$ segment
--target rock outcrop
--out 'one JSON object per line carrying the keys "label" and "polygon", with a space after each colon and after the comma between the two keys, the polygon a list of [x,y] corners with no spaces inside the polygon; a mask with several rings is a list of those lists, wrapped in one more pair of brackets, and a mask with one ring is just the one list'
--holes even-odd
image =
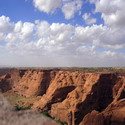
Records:
{"label": "rock outcrop", "polygon": [[[125,74],[121,73],[109,72],[86,72],[79,70],[66,70],[60,69],[52,70],[54,69],[44,70],[34,70],[36,69],[25,70],[19,69],[21,70],[14,70],[4,74],[0,76],[0,87],[2,90],[2,92],[11,91],[27,97],[37,96],[41,96],[41,100],[34,102],[32,109],[36,109],[42,111],[48,110],[50,115],[54,118],[59,119],[66,122],[70,125],[80,125],[78,124],[85,125],[120,125],[118,124],[109,124],[104,122],[107,121],[111,122],[113,116],[115,119],[115,114],[109,114],[109,109],[112,113],[112,107],[117,107],[120,105],[121,110],[115,110],[115,112],[121,112],[124,108],[124,103],[125,93],[124,88],[125,90]],[[123,115],[125,117],[124,112]],[[119,121],[122,123],[124,122]]]}

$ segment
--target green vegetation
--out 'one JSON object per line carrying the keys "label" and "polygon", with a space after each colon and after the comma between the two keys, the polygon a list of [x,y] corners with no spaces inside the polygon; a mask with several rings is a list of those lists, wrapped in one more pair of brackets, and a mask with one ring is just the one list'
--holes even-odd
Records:
{"label": "green vegetation", "polygon": [[125,67],[69,67],[71,68],[66,68],[64,69],[75,70],[88,72],[119,72],[117,73],[121,72],[119,73],[125,73]]}
{"label": "green vegetation", "polygon": [[59,120],[54,120],[61,125],[69,125],[65,122],[63,122]]}
{"label": "green vegetation", "polygon": [[15,106],[17,111],[23,110],[27,110],[31,109],[31,106],[27,107],[19,107],[18,105],[16,106]]}
{"label": "green vegetation", "polygon": [[39,70],[61,70],[59,69],[64,70],[79,70],[87,72],[96,72],[100,71],[98,72],[109,71],[116,71],[120,72],[121,71],[125,73],[125,67],[2,67],[4,68],[1,67],[0,69],[3,70],[3,69],[9,71],[16,69],[19,70],[28,70],[26,69],[30,70],[34,70],[32,69]]}
{"label": "green vegetation", "polygon": [[[63,122],[59,120],[54,119],[54,121],[60,124],[61,125],[69,125],[65,122]],[[42,114],[52,119],[53,119],[49,114],[47,110],[45,111],[43,111]]]}
{"label": "green vegetation", "polygon": [[22,96],[21,96],[15,93],[11,93],[7,92],[9,93],[4,93],[4,95],[10,103],[11,104],[17,108],[17,109],[21,109],[18,107],[22,107],[22,109],[26,109],[25,108],[27,109],[27,107],[31,107],[35,101],[39,100],[41,98],[39,97],[27,97],[29,98]]}
{"label": "green vegetation", "polygon": [[51,117],[48,112],[47,110],[42,112],[41,113],[46,116],[51,118]]}
{"label": "green vegetation", "polygon": [[[11,93],[10,92],[2,94],[7,98],[7,99],[10,103],[11,104],[14,106],[15,106],[16,110],[19,111],[23,110],[27,110],[31,109],[32,106],[34,101],[36,101],[40,99],[40,97],[27,97],[29,98],[22,96],[21,96],[15,93]],[[61,122],[63,121],[53,119],[49,114],[48,111],[43,111],[42,114],[50,118],[61,125],[69,125],[65,122]]]}

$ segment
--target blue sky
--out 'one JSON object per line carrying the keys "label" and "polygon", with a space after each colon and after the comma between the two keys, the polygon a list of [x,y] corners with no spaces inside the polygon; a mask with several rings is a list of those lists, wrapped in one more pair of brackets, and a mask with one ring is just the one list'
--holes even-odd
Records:
{"label": "blue sky", "polygon": [[64,16],[60,9],[57,9],[55,13],[53,14],[47,14],[43,12],[40,11],[33,6],[33,1],[31,0],[10,0],[12,1],[5,0],[1,0],[0,3],[0,15],[5,15],[9,17],[12,21],[16,22],[20,20],[23,22],[34,22],[34,20],[45,20],[50,23],[63,23],[75,25],[77,24],[79,25],[86,26],[85,22],[84,21],[81,16],[82,14],[87,13],[92,13],[92,17],[97,18],[97,20],[96,24],[103,24],[103,20],[101,19],[101,15],[102,14],[98,13],[93,14],[92,11],[94,11],[95,7],[95,5],[94,4],[90,4],[89,1],[84,1],[84,7],[83,5],[80,11],[81,11],[81,15],[77,12],[74,17],[74,18],[67,20]]}
{"label": "blue sky", "polygon": [[124,8],[125,2],[122,0],[84,0],[21,0],[0,0],[0,59],[2,60],[0,63],[1,66],[7,65],[8,66],[37,66],[35,67],[44,66],[54,66],[52,67],[59,66],[76,66],[80,67],[99,66],[125,66],[125,13],[124,15],[125,10]]}

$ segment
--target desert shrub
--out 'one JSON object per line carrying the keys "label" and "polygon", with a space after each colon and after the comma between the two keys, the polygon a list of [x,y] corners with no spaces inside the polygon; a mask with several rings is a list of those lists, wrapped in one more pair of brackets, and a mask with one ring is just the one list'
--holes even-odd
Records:
{"label": "desert shrub", "polygon": [[41,113],[46,116],[51,118],[51,117],[48,112],[47,110],[46,110]]}
{"label": "desert shrub", "polygon": [[61,122],[63,121],[53,119],[49,114],[47,110],[44,111],[40,113],[42,113],[42,114],[50,118],[61,125],[69,125],[65,122]]}
{"label": "desert shrub", "polygon": [[65,122],[63,122],[59,120],[54,120],[61,125],[69,125]]}
{"label": "desert shrub", "polygon": [[31,109],[31,106],[27,107],[21,107],[17,105],[14,107],[16,107],[16,111],[24,110],[28,110]]}

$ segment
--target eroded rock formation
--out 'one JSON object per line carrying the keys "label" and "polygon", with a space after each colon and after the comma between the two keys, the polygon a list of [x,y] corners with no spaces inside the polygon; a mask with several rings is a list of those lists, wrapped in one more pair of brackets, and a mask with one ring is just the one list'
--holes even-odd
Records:
{"label": "eroded rock formation", "polygon": [[[78,124],[85,125],[120,125],[115,123],[109,124],[112,120],[111,118],[115,118],[115,113],[108,113],[113,110],[115,110],[111,107],[116,107],[115,112],[121,112],[124,108],[125,88],[125,74],[121,73],[109,72],[96,72],[94,73],[90,72],[86,72],[79,70],[64,70],[60,69],[54,70],[38,70],[32,69],[28,70],[13,70],[0,76],[0,87],[2,90],[2,92],[11,91],[27,97],[36,96],[41,96],[41,100],[34,102],[32,109],[37,109],[41,111],[48,110],[50,115],[55,119],[59,119],[66,122],[70,125],[80,125]],[[124,117],[120,121],[121,125],[124,123]],[[118,108],[120,104],[120,111]],[[123,112],[123,117],[125,116]],[[107,120],[109,123],[106,123]],[[118,119],[117,121],[119,121],[119,117]]]}
{"label": "eroded rock formation", "polygon": [[48,88],[51,83],[51,82],[54,78],[56,73],[56,71],[47,70],[45,71],[26,71],[25,73],[18,83],[18,84],[15,88],[14,90],[18,92],[16,93],[19,93],[27,97],[34,96],[41,96],[46,93],[46,92]]}
{"label": "eroded rock formation", "polygon": [[48,70],[18,70],[15,69],[13,70],[9,72],[8,72],[0,77],[0,87],[2,91],[2,92],[6,92],[10,90],[15,92],[19,94],[27,97],[36,96],[41,96],[46,93],[46,92],[48,88],[51,83],[51,79],[52,81],[56,74],[56,71]]}
{"label": "eroded rock formation", "polygon": [[104,111],[100,113],[94,110],[90,113],[87,114],[84,118],[80,125],[125,125],[125,99],[121,99],[121,100],[114,102],[107,107]]}
{"label": "eroded rock formation", "polygon": [[104,111],[100,112],[98,112],[94,110],[90,113],[87,114],[83,119],[83,120],[80,125],[125,125],[125,77],[122,77],[122,82],[118,82],[114,87],[114,99],[108,106]]}

